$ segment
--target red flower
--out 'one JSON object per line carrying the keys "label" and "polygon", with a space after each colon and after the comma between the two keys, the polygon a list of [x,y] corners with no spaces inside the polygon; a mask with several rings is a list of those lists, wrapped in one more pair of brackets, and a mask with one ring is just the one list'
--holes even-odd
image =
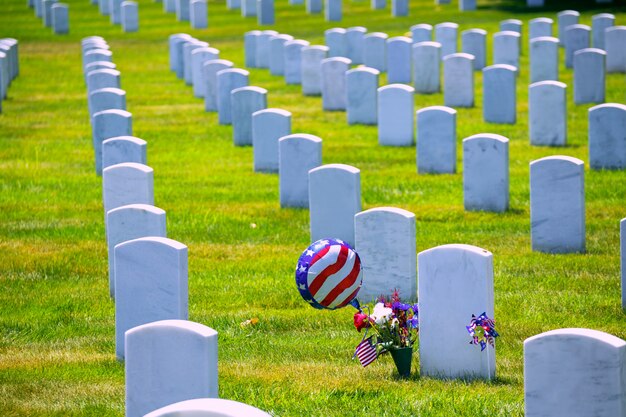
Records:
{"label": "red flower", "polygon": [[356,328],[360,333],[361,329],[369,327],[369,317],[365,314],[361,312],[356,312],[354,315],[354,324]]}

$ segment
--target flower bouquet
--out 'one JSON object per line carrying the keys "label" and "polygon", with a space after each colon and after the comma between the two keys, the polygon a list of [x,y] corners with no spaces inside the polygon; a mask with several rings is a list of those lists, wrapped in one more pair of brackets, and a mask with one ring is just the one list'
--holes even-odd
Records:
{"label": "flower bouquet", "polygon": [[[389,352],[393,358],[399,373],[404,377],[409,376],[411,363],[413,345],[417,339],[419,329],[418,312],[418,304],[403,304],[396,289],[390,299],[380,296],[371,313],[366,315],[361,308],[354,316],[354,325],[359,332],[364,329],[366,330],[363,340],[357,347],[355,354],[359,359],[362,365],[366,366],[379,356]],[[366,339],[367,333],[371,328],[373,335]]]}

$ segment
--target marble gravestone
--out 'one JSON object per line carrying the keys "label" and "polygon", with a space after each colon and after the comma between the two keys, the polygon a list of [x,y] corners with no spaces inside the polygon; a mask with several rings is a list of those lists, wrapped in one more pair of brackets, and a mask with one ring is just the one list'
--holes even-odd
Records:
{"label": "marble gravestone", "polygon": [[367,303],[374,300],[382,294],[390,294],[397,288],[402,299],[408,301],[417,300],[417,267],[416,244],[416,223],[415,214],[402,209],[391,207],[379,207],[357,213],[354,218],[355,236],[355,249],[359,254],[363,267],[363,283],[358,295],[362,301]]}
{"label": "marble gravestone", "polygon": [[342,17],[342,0],[324,0],[324,10],[325,20],[328,22],[341,21]]}
{"label": "marble gravestone", "polygon": [[387,80],[388,84],[400,83],[411,84],[411,78],[412,42],[410,38],[402,36],[388,38],[386,47],[387,57]]}
{"label": "marble gravestone", "polygon": [[185,320],[165,319],[130,328],[125,334],[126,354],[125,368],[126,404],[126,417],[143,417],[150,412],[181,401],[218,397],[218,335],[216,331],[202,324]]}
{"label": "marble gravestone", "polygon": [[163,11],[166,13],[175,13],[176,11],[176,4],[175,0],[163,0]]}
{"label": "marble gravestone", "polygon": [[93,62],[98,62],[103,61],[108,62],[112,62],[112,55],[113,55],[111,51],[106,49],[102,49],[92,49],[85,52],[83,56],[83,69],[89,64]]}
{"label": "marble gravestone", "polygon": [[113,24],[121,24],[121,4],[123,0],[103,0],[105,1],[109,1],[110,22]]}
{"label": "marble gravestone", "polygon": [[322,164],[322,141],[319,137],[308,134],[293,134],[279,139],[279,186],[280,206],[283,208],[288,207],[305,208],[309,208],[309,178],[308,174],[310,170],[319,166]]}
{"label": "marble gravestone", "polygon": [[215,398],[199,398],[197,399],[183,401],[166,406],[145,415],[144,417],[215,417],[216,415],[222,417],[271,417],[271,415],[249,405],[230,400]]}
{"label": "marble gravestone", "polygon": [[605,48],[605,30],[610,27],[614,26],[615,21],[615,17],[613,14],[605,13],[600,13],[602,14],[597,14],[592,17],[592,47],[604,50]]}
{"label": "marble gravestone", "polygon": [[433,27],[429,24],[416,24],[411,27],[412,40],[414,44],[422,42],[428,42],[432,41],[432,33]]}
{"label": "marble gravestone", "polygon": [[451,108],[442,106],[432,106],[418,110],[416,114],[417,150],[417,155],[416,160],[418,173],[422,174],[427,173],[435,174],[456,173],[456,119],[457,111]]}
{"label": "marble gravestone", "polygon": [[218,72],[225,69],[233,68],[234,65],[231,61],[221,59],[209,60],[204,62],[202,68],[204,83],[205,112],[214,112],[218,110],[217,101],[218,103],[217,76]]}
{"label": "marble gravestone", "polygon": [[321,65],[322,61],[327,58],[328,50],[328,46],[316,45],[304,47],[301,52],[301,67],[302,71],[301,76],[302,93],[306,96],[316,96],[321,95],[322,91],[321,80],[322,76]]}
{"label": "marble gravestone", "polygon": [[254,166],[254,172],[278,172],[279,167],[278,154],[278,142],[280,138],[291,134],[291,113],[282,109],[271,108],[258,111],[252,114],[252,131]]}
{"label": "marble gravestone", "polygon": [[551,37],[538,37],[531,40],[530,49],[530,82],[532,83],[551,80],[558,81],[558,73],[559,67],[558,56],[558,39]]}
{"label": "marble gravestone", "polygon": [[328,57],[347,57],[347,41],[346,30],[342,28],[333,28],[325,31],[325,45],[329,47]]}
{"label": "marble gravestone", "polygon": [[505,212],[509,206],[509,139],[500,135],[484,133],[471,136],[463,140],[463,179],[464,207],[466,211]]}
{"label": "marble gravestone", "polygon": [[412,57],[413,61],[413,85],[416,93],[423,94],[431,94],[440,92],[440,63],[441,45],[436,42],[421,42],[413,45]]}
{"label": "marble gravestone", "polygon": [[573,60],[574,74],[574,104],[597,103],[603,103],[605,100],[605,62],[606,52],[600,49],[592,48],[585,48],[575,52]]}
{"label": "marble gravestone", "polygon": [[220,125],[228,125],[232,124],[232,105],[231,92],[236,89],[247,86],[249,81],[249,72],[238,68],[231,68],[218,71],[217,76],[217,97],[218,121]]}
{"label": "marble gravestone", "polygon": [[530,205],[532,250],[547,253],[580,253],[585,252],[585,208],[584,185],[584,162],[576,158],[565,156],[549,156],[530,162]]}
{"label": "marble gravestone", "polygon": [[462,51],[473,56],[474,56],[473,65],[473,69],[477,71],[483,69],[486,65],[486,40],[487,32],[482,29],[468,29],[470,30],[463,31],[461,35],[462,45]]}
{"label": "marble gravestone", "polygon": [[286,84],[301,84],[302,66],[302,48],[309,46],[309,42],[302,40],[293,40],[285,43],[284,46],[284,55],[285,59],[284,64],[284,76]]}
{"label": "marble gravestone", "polygon": [[202,47],[200,48],[196,48],[191,54],[191,64],[193,92],[195,98],[204,98],[206,87],[206,81],[204,77],[203,67],[206,62],[219,59],[219,50],[211,47]]}
{"label": "marble gravestone", "polygon": [[194,50],[201,48],[209,48],[209,43],[195,40],[187,42],[183,46],[183,78],[186,85],[191,86],[193,85],[193,77],[192,54]]}
{"label": "marble gravestone", "polygon": [[103,169],[113,165],[129,162],[133,162],[146,165],[147,163],[147,142],[139,138],[131,136],[120,136],[108,139],[102,142]]}
{"label": "marble gravestone", "polygon": [[523,22],[518,19],[508,19],[500,21],[499,28],[500,32],[506,32],[508,31],[517,33],[520,37],[518,39],[519,44],[518,47],[519,52],[521,55],[521,39],[523,31]]}
{"label": "marble gravestone", "polygon": [[348,243],[353,247],[355,243],[355,235],[354,216],[361,211],[361,191],[360,170],[352,166],[341,164],[327,164],[309,170],[309,204],[310,226],[310,238],[311,242],[327,238],[339,239]]}
{"label": "marble gravestone", "polygon": [[483,115],[484,121],[489,123],[512,124],[516,124],[516,68],[510,65],[499,64],[483,68]]}
{"label": "marble gravestone", "polygon": [[258,25],[273,25],[275,22],[275,9],[274,0],[257,0],[257,21]]}
{"label": "marble gravestone", "polygon": [[166,215],[165,211],[155,206],[144,204],[131,204],[112,209],[106,213],[106,232],[108,256],[109,282],[110,295],[113,299],[115,295],[115,261],[114,250],[115,246],[123,242],[139,238],[153,236],[162,237],[166,237]]}
{"label": "marble gravestone", "polygon": [[605,49],[607,53],[606,58],[606,71],[610,73],[626,73],[626,49],[623,47],[626,42],[626,26],[615,26],[605,30]]}
{"label": "marble gravestone", "polygon": [[375,69],[366,67],[357,67],[346,72],[346,80],[347,116],[348,124],[354,124],[377,125],[377,100],[379,81],[379,71]]}
{"label": "marble gravestone", "polygon": [[96,90],[104,88],[121,88],[120,79],[120,73],[118,70],[110,69],[99,69],[89,72],[87,75],[87,88],[88,94]]}
{"label": "marble gravestone", "polygon": [[95,167],[97,175],[102,175],[102,142],[107,139],[120,136],[132,136],[132,114],[124,110],[114,109],[106,110],[93,114],[92,120],[93,138],[93,143],[95,159]]}
{"label": "marble gravestone", "polygon": [[267,108],[267,90],[255,86],[239,87],[231,91],[233,138],[234,146],[253,145],[252,132],[252,114],[257,111]]}
{"label": "marble gravestone", "polygon": [[595,170],[607,169],[614,170],[622,170],[626,169],[626,105],[615,103],[608,103],[595,106],[589,109],[588,116],[589,123],[588,124],[589,155],[590,167]]}
{"label": "marble gravestone", "polygon": [[184,73],[185,69],[184,62],[184,46],[191,42],[195,42],[195,39],[191,38],[183,37],[184,38],[177,39],[173,41],[173,51],[174,59],[176,63],[175,68],[175,72],[178,79],[184,79]]}
{"label": "marble gravestone", "polygon": [[258,13],[257,6],[257,0],[241,0],[241,17],[247,18],[248,17],[256,17]]}
{"label": "marble gravestone", "polygon": [[414,97],[414,88],[403,84],[391,84],[378,88],[378,141],[380,145],[387,146],[413,146]]}
{"label": "marble gravestone", "polygon": [[[99,12],[104,16],[109,16],[110,14],[110,5],[108,0],[99,0],[98,3]],[[41,0],[36,0],[35,4],[41,4],[41,8],[43,9],[43,5]],[[37,17],[42,17],[41,15],[37,15]],[[43,13],[43,10],[40,11]]]}
{"label": "marble gravestone", "polygon": [[186,320],[188,316],[188,255],[187,246],[179,242],[163,237],[143,237],[118,244],[114,247],[115,281],[115,313],[116,357],[120,360],[125,360],[125,333],[134,327],[161,320],[181,319]]}
{"label": "marble gravestone", "polygon": [[503,64],[513,66],[519,70],[520,43],[520,33],[509,31],[495,33],[493,36],[493,64]]}
{"label": "marble gravestone", "polygon": [[56,34],[65,34],[69,33],[69,5],[62,3],[55,3],[51,8],[51,17],[53,32]]}
{"label": "marble gravestone", "polygon": [[190,0],[175,0],[175,9],[176,19],[181,22],[185,22],[189,21],[190,15],[189,8],[190,4]]}
{"label": "marble gravestone", "polygon": [[460,0],[459,3],[459,10],[462,11],[475,11],[476,9],[476,0]]}
{"label": "marble gravestone", "polygon": [[569,26],[573,25],[578,24],[580,15],[579,12],[571,10],[565,10],[557,14],[558,34],[559,44],[563,47],[566,38],[565,31]]}
{"label": "marble gravestone", "polygon": [[528,7],[543,7],[544,5],[544,0],[526,0],[526,3]]}
{"label": "marble gravestone", "polygon": [[328,111],[342,111],[346,110],[347,104],[346,73],[349,69],[351,63],[349,59],[342,57],[335,57],[322,60],[321,67],[321,76],[322,98],[323,110]]}
{"label": "marble gravestone", "polygon": [[565,40],[564,44],[565,48],[565,64],[566,68],[573,68],[574,55],[576,51],[583,49],[589,48],[590,42],[590,35],[591,29],[585,25],[576,24],[568,27],[565,30]]}
{"label": "marble gravestone", "polygon": [[245,66],[249,68],[257,68],[256,60],[257,56],[256,52],[257,40],[260,35],[261,35],[261,31],[257,30],[253,30],[245,33],[244,36],[244,52]]}
{"label": "marble gravestone", "polygon": [[280,76],[284,76],[284,66],[285,62],[284,49],[284,45],[285,43],[294,39],[292,35],[280,34],[274,36],[270,38],[270,59],[269,64],[270,74]]}
{"label": "marble gravestone", "polygon": [[391,14],[393,17],[397,17],[408,16],[409,12],[409,0],[391,0]]}
{"label": "marble gravestone", "polygon": [[322,0],[306,0],[305,3],[306,12],[309,14],[314,14],[321,13],[322,11]]}
{"label": "marble gravestone", "polygon": [[363,64],[364,37],[367,31],[366,27],[357,26],[346,29],[346,57],[351,60],[353,64]]}
{"label": "marble gravestone", "polygon": [[372,10],[382,10],[386,8],[386,0],[371,0],[370,4]]}
{"label": "marble gravestone", "polygon": [[143,204],[154,205],[153,177],[153,169],[146,165],[130,162],[128,163],[122,163],[110,166],[103,170],[103,204],[106,222],[106,214],[111,210],[115,208],[131,204]]}
{"label": "marble gravestone", "polygon": [[57,3],[58,0],[43,0],[42,3],[42,11],[43,23],[45,27],[52,27],[52,6]]}
{"label": "marble gravestone", "polygon": [[483,352],[478,346],[469,345],[470,337],[465,330],[473,314],[477,315],[485,312],[487,317],[494,318],[493,255],[488,251],[475,246],[458,244],[440,246],[418,253],[418,286],[420,317],[419,348],[420,362],[420,375],[441,378],[493,379],[496,373],[495,348],[488,345]]}
{"label": "marble gravestone", "polygon": [[473,67],[474,56],[466,53],[454,53],[446,56],[443,61],[444,71],[444,105],[450,107],[474,107],[474,65]]}
{"label": "marble gravestone", "polygon": [[458,24],[449,22],[441,23],[435,26],[435,39],[441,46],[441,59],[450,54],[457,53],[457,40]]}
{"label": "marble gravestone", "polygon": [[208,4],[207,0],[191,0],[190,5],[190,24],[193,29],[206,29],[208,26]]}
{"label": "marble gravestone", "polygon": [[178,33],[169,36],[169,62],[170,70],[176,73],[180,64],[180,50],[178,46],[181,42],[186,41],[191,39],[190,35],[183,33]]}
{"label": "marble gravestone", "polygon": [[270,41],[274,36],[278,35],[278,32],[271,30],[264,30],[256,37],[256,43],[255,52],[256,56],[255,60],[257,68],[269,68],[271,55],[270,54]]}
{"label": "marble gravestone", "polygon": [[552,37],[552,27],[554,22],[552,19],[544,17],[540,17],[529,20],[529,40],[531,43],[533,39],[540,37]]}
{"label": "marble gravestone", "polygon": [[122,2],[121,7],[121,18],[122,30],[126,33],[137,32],[139,28],[139,24],[138,3],[134,1],[127,0]]}
{"label": "marble gravestone", "polygon": [[529,86],[528,112],[529,116],[529,133],[531,145],[540,146],[565,146],[567,137],[567,117],[566,104],[567,106],[566,93],[567,87],[564,83],[556,81],[543,81],[534,83]]}
{"label": "marble gravestone", "polygon": [[102,89],[94,90],[89,95],[88,105],[90,116],[101,111],[113,109],[126,110],[126,91],[116,88],[104,88]]}
{"label": "marble gravestone", "polygon": [[626,342],[612,335],[600,331],[580,328],[568,328],[549,331],[529,338],[524,341],[524,400],[526,417],[541,417],[549,415],[556,417],[622,417],[626,416]]}
{"label": "marble gravestone", "polygon": [[363,62],[366,67],[375,69],[381,72],[385,72],[387,68],[387,43],[388,35],[380,32],[374,32],[364,36],[364,53]]}

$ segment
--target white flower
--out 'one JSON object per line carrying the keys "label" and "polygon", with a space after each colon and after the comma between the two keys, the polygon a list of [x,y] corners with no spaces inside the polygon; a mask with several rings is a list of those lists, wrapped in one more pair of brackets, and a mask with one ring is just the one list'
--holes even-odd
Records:
{"label": "white flower", "polygon": [[373,312],[371,316],[378,325],[382,325],[388,321],[392,314],[392,309],[385,307],[383,303],[377,303],[374,307]]}

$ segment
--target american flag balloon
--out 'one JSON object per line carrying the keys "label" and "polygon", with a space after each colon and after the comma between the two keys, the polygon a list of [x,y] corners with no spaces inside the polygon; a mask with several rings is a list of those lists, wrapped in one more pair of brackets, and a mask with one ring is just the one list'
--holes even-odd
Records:
{"label": "american flag balloon", "polygon": [[311,244],[301,255],[297,264],[295,273],[297,286],[302,297],[313,307],[319,309],[337,309],[345,306],[355,299],[362,283],[362,268],[359,256],[349,244],[338,239],[322,239]]}

